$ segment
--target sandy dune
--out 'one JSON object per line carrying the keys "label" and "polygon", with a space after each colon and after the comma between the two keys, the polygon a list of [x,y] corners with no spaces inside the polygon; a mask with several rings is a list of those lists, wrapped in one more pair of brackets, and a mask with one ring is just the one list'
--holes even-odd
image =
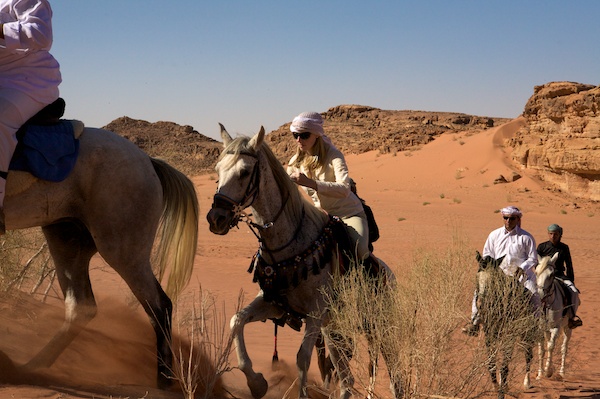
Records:
{"label": "sandy dune", "polygon": [[[445,134],[418,151],[384,155],[372,152],[347,157],[352,177],[357,181],[359,193],[373,207],[381,232],[381,238],[376,244],[376,253],[394,268],[395,258],[409,257],[415,248],[425,247],[442,248],[450,243],[454,231],[459,231],[475,249],[481,249],[488,232],[501,225],[500,216],[493,211],[512,203],[524,210],[523,227],[534,235],[538,242],[546,240],[545,227],[554,222],[565,228],[563,240],[570,246],[574,259],[577,285],[582,292],[582,303],[579,313],[585,325],[574,331],[566,380],[561,381],[554,379],[539,381],[533,391],[520,395],[524,398],[562,398],[575,397],[600,398],[599,314],[600,300],[600,275],[597,271],[600,260],[600,205],[576,200],[548,189],[526,171],[514,169],[501,145],[503,138],[510,137],[523,121],[517,118],[508,124],[472,135]],[[22,376],[22,385],[0,385],[0,398],[173,398],[182,396],[175,392],[162,392],[154,389],[153,348],[153,332],[140,308],[131,309],[132,297],[121,280],[99,259],[95,259],[92,282],[99,304],[99,315],[53,366],[37,375]],[[204,217],[210,206],[216,185],[214,175],[194,177],[201,205],[200,240],[195,274],[181,301],[189,304],[198,294],[200,286],[225,302],[227,317],[233,312],[240,290],[245,292],[246,303],[256,294],[257,289],[246,270],[258,243],[245,225],[223,237],[210,234]],[[32,356],[61,324],[63,308],[60,300],[56,298],[43,306],[32,300],[6,301],[0,304],[0,349],[16,363],[23,363]],[[281,398],[295,378],[295,354],[302,336],[289,328],[280,329],[278,341],[280,368],[272,372],[273,323],[255,323],[247,328],[247,342],[256,369],[264,373],[271,386],[266,399]],[[252,398],[240,371],[233,371],[224,378],[225,388],[237,398]],[[493,180],[501,174],[509,179],[513,172],[518,172],[524,177],[511,183],[494,185]],[[6,359],[1,360],[4,375],[9,369]],[[319,380],[315,366],[311,371],[313,381]],[[475,273],[476,264],[466,265]],[[389,397],[389,393],[384,389],[380,394]]]}

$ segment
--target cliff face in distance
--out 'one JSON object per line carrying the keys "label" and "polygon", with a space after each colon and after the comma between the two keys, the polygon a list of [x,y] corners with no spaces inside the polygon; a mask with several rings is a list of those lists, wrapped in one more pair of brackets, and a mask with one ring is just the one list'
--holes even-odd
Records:
{"label": "cliff face in distance", "polygon": [[[513,161],[522,167],[532,171],[552,189],[565,192],[579,198],[600,201],[600,86],[568,82],[553,82],[534,87],[534,93],[526,103],[523,114],[526,124],[512,137],[503,144],[512,148],[511,154]],[[347,154],[358,154],[374,150],[384,154],[418,149],[442,134],[476,132],[506,123],[511,119],[476,116],[458,113],[400,110],[386,110],[360,105],[339,105],[321,113],[325,120],[325,131],[338,148]],[[199,133],[190,126],[182,126],[172,122],[158,122],[154,123],[122,117],[104,127],[126,137],[152,156],[161,157],[188,175],[213,172],[218,157],[222,149],[222,144]],[[289,130],[290,122],[267,134],[266,141],[284,165],[296,151],[296,144]]]}
{"label": "cliff face in distance", "polygon": [[596,86],[571,82],[552,82],[534,88],[534,93],[527,103],[523,113],[526,123],[506,144],[513,148],[512,154],[513,160],[526,168],[536,170],[539,177],[553,186],[574,196],[599,201],[600,197],[600,86]]}

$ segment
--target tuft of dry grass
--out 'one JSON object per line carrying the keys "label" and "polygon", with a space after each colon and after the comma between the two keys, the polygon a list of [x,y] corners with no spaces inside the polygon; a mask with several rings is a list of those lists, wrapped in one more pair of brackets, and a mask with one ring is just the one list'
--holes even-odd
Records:
{"label": "tuft of dry grass", "polygon": [[[337,341],[351,363],[357,389],[369,392],[369,361],[385,359],[389,381],[402,385],[406,397],[475,397],[493,390],[488,371],[489,358],[483,335],[477,338],[467,337],[459,332],[469,312],[474,288],[476,264],[473,250],[458,237],[449,248],[443,251],[416,251],[411,260],[401,267],[402,273],[393,284],[369,277],[361,267],[356,267],[348,274],[335,279],[333,293],[327,298],[331,314],[330,339],[338,337]],[[530,327],[530,319],[520,319],[506,326],[502,342],[496,342],[496,347],[506,347],[506,342],[517,342],[516,336],[521,334],[514,323]],[[508,359],[513,374],[522,371],[523,356]],[[375,397],[386,397],[390,394],[376,393]],[[375,385],[375,390],[386,389],[380,385]]]}
{"label": "tuft of dry grass", "polygon": [[45,239],[39,227],[29,229],[9,231],[0,237],[0,292],[9,293],[14,289],[27,291],[31,294],[41,295],[44,302],[53,286],[55,278],[55,272],[54,265],[49,253]]}
{"label": "tuft of dry grass", "polygon": [[[226,314],[224,303],[218,304],[216,299],[211,293],[204,291],[200,286],[198,300],[193,299],[191,310],[185,315],[179,312],[175,314],[175,329],[180,342],[174,341],[170,343],[173,354],[173,364],[172,368],[173,378],[179,385],[187,399],[198,398],[213,398],[216,390],[221,389],[221,378],[224,373],[233,370],[229,360],[233,349],[233,339]],[[243,292],[240,292],[236,308],[236,313],[240,310],[243,302]]]}

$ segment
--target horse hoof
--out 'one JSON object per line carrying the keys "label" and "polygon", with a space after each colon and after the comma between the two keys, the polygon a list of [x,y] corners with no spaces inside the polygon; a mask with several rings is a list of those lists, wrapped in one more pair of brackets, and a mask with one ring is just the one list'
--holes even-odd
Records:
{"label": "horse hoof", "polygon": [[251,391],[251,393],[254,399],[259,399],[263,397],[266,393],[268,389],[268,384],[262,373],[257,373],[253,381],[248,381],[248,385]]}

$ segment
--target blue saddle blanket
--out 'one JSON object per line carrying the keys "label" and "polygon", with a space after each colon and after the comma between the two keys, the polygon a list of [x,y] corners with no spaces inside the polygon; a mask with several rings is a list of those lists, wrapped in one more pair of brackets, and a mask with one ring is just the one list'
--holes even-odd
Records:
{"label": "blue saddle blanket", "polygon": [[76,162],[79,151],[79,140],[75,139],[73,124],[69,121],[62,120],[58,124],[48,125],[28,125],[23,135],[19,135],[19,141],[10,163],[9,169],[28,172],[40,179],[55,182],[59,182],[65,179],[71,172]]}

